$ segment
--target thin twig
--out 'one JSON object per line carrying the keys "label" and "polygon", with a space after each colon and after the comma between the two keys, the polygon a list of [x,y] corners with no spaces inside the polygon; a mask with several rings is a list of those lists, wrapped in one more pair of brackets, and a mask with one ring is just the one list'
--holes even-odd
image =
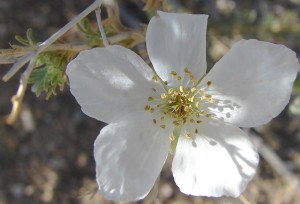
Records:
{"label": "thin twig", "polygon": [[12,110],[10,114],[6,120],[6,123],[12,125],[16,120],[20,112],[21,108],[22,101],[27,87],[29,78],[32,71],[34,67],[36,62],[37,54],[31,58],[30,62],[27,67],[25,71],[21,76],[20,80],[20,84],[17,92],[16,95],[13,96],[11,100],[13,105]]}
{"label": "thin twig", "polygon": [[[35,50],[37,48],[30,47],[26,47],[15,45],[13,45],[13,48],[9,49],[0,49],[0,64],[9,64],[16,63],[18,58],[23,56],[27,53],[29,53]],[[89,46],[84,42],[79,42],[75,44],[73,43],[57,44],[53,44],[48,47],[43,51],[45,52],[60,51],[69,51],[78,52],[92,48]],[[139,35],[138,31],[127,31],[129,32],[124,32],[120,33],[107,37],[108,42],[112,44],[114,44],[121,41],[129,38],[132,36],[137,36]]]}
{"label": "thin twig", "polygon": [[73,27],[85,17],[90,13],[96,9],[101,6],[102,0],[97,0],[86,9],[78,15],[72,19],[72,20],[59,30],[55,33],[47,40],[41,44],[40,45],[38,48],[39,53],[40,52],[44,50],[50,45],[52,44],[59,38],[69,30]]}
{"label": "thin twig", "polygon": [[[35,53],[38,54],[42,52],[48,47],[52,44],[59,38],[63,35],[69,30],[73,27],[85,17],[90,13],[100,6],[102,2],[102,0],[97,0],[86,9],[78,15],[72,19],[72,20],[59,30],[55,33],[48,39],[39,45],[38,46],[36,49],[29,54],[30,55]],[[10,79],[20,68],[30,60],[30,58],[25,58],[21,60],[23,61],[19,61],[19,63],[16,63],[8,72],[8,73],[3,76],[3,81],[6,81]]]}
{"label": "thin twig", "polygon": [[102,23],[101,18],[101,11],[99,6],[95,11],[96,15],[96,16],[98,27],[100,31],[103,43],[106,48],[109,44],[107,39],[106,36]]}
{"label": "thin twig", "polygon": [[79,22],[86,16],[90,13],[97,8],[101,6],[102,0],[97,0],[81,13],[70,21],[69,23],[59,30],[48,39],[44,42],[39,45],[36,49],[21,57],[17,61],[13,66],[3,78],[4,82],[8,80],[24,65],[30,60],[30,61],[26,69],[22,75],[20,80],[20,84],[16,95],[13,96],[11,100],[13,105],[12,110],[6,121],[7,124],[13,124],[16,120],[19,114],[22,102],[28,83],[29,78],[31,73],[34,68],[38,55],[45,50],[59,38]]}

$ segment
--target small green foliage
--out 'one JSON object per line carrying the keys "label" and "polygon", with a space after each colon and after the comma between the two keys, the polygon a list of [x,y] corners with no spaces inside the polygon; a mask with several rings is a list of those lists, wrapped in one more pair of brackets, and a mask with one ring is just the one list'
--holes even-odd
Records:
{"label": "small green foliage", "polygon": [[67,82],[67,78],[65,74],[65,68],[69,60],[64,54],[56,52],[47,52],[39,55],[37,60],[36,67],[33,71],[31,75],[29,80],[29,84],[32,84],[32,91],[39,97],[42,92],[46,92],[46,99],[49,99],[52,95],[56,95],[56,91],[57,87],[62,91],[66,82]]}
{"label": "small green foliage", "polygon": [[82,22],[82,23],[77,25],[78,30],[84,34],[84,36],[87,40],[88,45],[90,45],[92,47],[97,47],[102,44],[102,42],[100,32],[98,29],[92,29],[92,27],[88,19],[86,17]]}
{"label": "small green foliage", "polygon": [[298,74],[294,84],[293,93],[295,94],[299,94],[300,92],[300,75]]}
{"label": "small green foliage", "polygon": [[135,42],[133,39],[127,38],[129,39],[126,39],[119,41],[119,44],[125,47],[133,47],[133,46]]}
{"label": "small green foliage", "polygon": [[296,115],[300,115],[300,95],[297,96],[297,97],[293,99],[291,103],[289,105],[289,110],[292,114]]}
{"label": "small green foliage", "polygon": [[36,46],[37,43],[36,42],[33,37],[33,33],[31,28],[29,28],[28,30],[27,28],[26,35],[26,39],[18,35],[15,36],[15,38],[21,45],[33,47]]}

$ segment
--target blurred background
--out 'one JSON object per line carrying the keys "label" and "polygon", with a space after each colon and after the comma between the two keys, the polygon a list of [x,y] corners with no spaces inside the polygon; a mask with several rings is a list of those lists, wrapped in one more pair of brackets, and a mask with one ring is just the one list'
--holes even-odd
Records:
{"label": "blurred background", "polygon": [[[99,194],[95,193],[96,186],[93,154],[93,143],[100,130],[105,124],[88,117],[81,112],[80,107],[70,93],[68,86],[56,96],[46,100],[44,94],[38,97],[28,88],[24,100],[19,120],[13,125],[5,125],[5,118],[9,113],[12,106],[10,100],[18,89],[20,73],[7,82],[0,81],[0,204],[70,203],[74,204],[115,203],[103,199]],[[290,103],[282,113],[268,124],[250,131],[261,155],[261,159],[256,176],[240,198],[221,198],[215,199],[200,197],[187,196],[181,193],[175,184],[170,169],[170,160],[168,160],[162,172],[158,190],[157,204],[167,203],[174,204],[231,203],[258,203],[263,204],[300,203],[300,115],[300,83],[297,79]],[[300,0],[169,0],[167,2],[170,9],[177,12],[204,13],[209,15],[207,38],[208,65],[209,69],[223,56],[234,42],[242,38],[254,38],[275,43],[283,44],[296,52],[299,57],[300,49],[300,24],[299,20]],[[34,37],[39,42],[43,41],[91,4],[94,0],[0,0],[0,48],[10,48],[10,44],[18,44],[14,38],[16,34],[24,36],[28,27],[32,28]],[[147,24],[150,18],[150,14],[143,11],[144,2],[140,0],[118,1],[120,8],[120,16],[124,25],[133,28],[138,28],[142,23]],[[8,70],[10,65],[0,65],[0,72],[1,78]],[[94,14],[90,14],[89,18],[91,22],[95,22]],[[148,203],[147,199],[138,203]]]}

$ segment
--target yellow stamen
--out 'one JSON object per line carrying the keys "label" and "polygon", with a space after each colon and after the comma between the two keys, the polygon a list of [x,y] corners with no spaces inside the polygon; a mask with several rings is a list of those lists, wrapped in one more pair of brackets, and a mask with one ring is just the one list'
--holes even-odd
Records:
{"label": "yellow stamen", "polygon": [[148,99],[148,101],[153,101],[155,99],[153,97],[149,96]]}
{"label": "yellow stamen", "polygon": [[184,72],[188,74],[191,73],[189,69],[186,67],[184,68]]}
{"label": "yellow stamen", "polygon": [[192,88],[191,89],[191,93],[194,93],[196,90],[196,88],[194,87]]}
{"label": "yellow stamen", "polygon": [[163,99],[167,98],[167,94],[166,93],[162,93],[161,95],[161,99]]}
{"label": "yellow stamen", "polygon": [[[163,89],[158,89],[152,88],[152,91],[156,93],[148,97],[148,101],[149,105],[144,106],[144,110],[157,114],[159,115],[152,120],[154,124],[158,124],[162,129],[166,128],[166,123],[171,120],[173,126],[180,127],[187,123],[192,126],[202,122],[203,118],[211,118],[212,116],[209,110],[202,109],[202,103],[209,106],[209,103],[214,103],[213,95],[207,94],[207,89],[212,83],[211,81],[207,81],[207,87],[202,87],[202,90],[199,90],[198,85],[199,81],[196,80],[192,72],[185,66],[183,75],[180,76],[176,71],[170,71],[170,74],[175,80],[190,79],[190,83],[188,83],[188,86],[176,85],[172,86],[168,85],[167,81],[163,81],[156,75],[153,76],[152,80],[161,82],[163,86]],[[198,127],[192,130],[192,132],[185,132],[184,135],[187,138],[191,138],[195,135],[199,133]],[[174,134],[170,135],[170,140],[176,140]]]}
{"label": "yellow stamen", "polygon": [[183,94],[184,90],[183,86],[180,86],[179,88],[180,92],[182,92]]}
{"label": "yellow stamen", "polygon": [[152,78],[152,81],[157,82],[158,80],[158,78],[155,74]]}
{"label": "yellow stamen", "polygon": [[184,136],[189,139],[191,138],[191,134],[189,133],[185,133]]}
{"label": "yellow stamen", "polygon": [[171,87],[168,91],[169,94],[172,94],[174,91],[173,87],[172,89]]}
{"label": "yellow stamen", "polygon": [[175,76],[178,74],[174,71],[172,71],[171,70],[170,75]]}
{"label": "yellow stamen", "polygon": [[169,136],[169,139],[172,141],[174,141],[176,138],[173,133]]}

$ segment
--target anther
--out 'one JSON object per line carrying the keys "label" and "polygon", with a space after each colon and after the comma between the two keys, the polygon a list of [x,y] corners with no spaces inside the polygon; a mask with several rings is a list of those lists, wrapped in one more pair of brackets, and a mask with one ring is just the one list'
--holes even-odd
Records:
{"label": "anther", "polygon": [[172,71],[171,70],[170,75],[175,76],[178,74],[174,71]]}
{"label": "anther", "polygon": [[187,100],[191,101],[189,102],[193,102],[194,100],[194,96],[193,96]]}
{"label": "anther", "polygon": [[176,126],[179,126],[181,124],[177,121],[173,121],[172,123]]}
{"label": "anther", "polygon": [[191,134],[189,133],[185,133],[184,136],[189,139],[191,138]]}
{"label": "anther", "polygon": [[197,80],[191,79],[191,81],[195,86],[197,84]]}
{"label": "anther", "polygon": [[156,92],[158,91],[154,88],[152,88],[152,91]]}
{"label": "anther", "polygon": [[149,98],[148,96],[148,101],[153,101],[154,99],[154,98],[150,96]]}
{"label": "anther", "polygon": [[155,74],[152,78],[152,81],[157,82],[158,80],[158,78]]}
{"label": "anther", "polygon": [[194,87],[192,88],[191,89],[191,93],[194,93],[196,90],[196,88]]}
{"label": "anther", "polygon": [[153,119],[153,123],[156,124],[157,123],[156,119]]}
{"label": "anther", "polygon": [[167,125],[160,125],[160,127],[164,129],[166,126]]}
{"label": "anther", "polygon": [[169,137],[170,140],[173,141],[177,138],[173,135],[175,134],[171,134]]}
{"label": "anther", "polygon": [[172,94],[174,91],[173,87],[172,89],[171,87],[168,91],[169,94]]}
{"label": "anther", "polygon": [[167,94],[166,93],[162,93],[161,95],[161,99],[163,99],[167,98]]}
{"label": "anther", "polygon": [[183,94],[184,90],[183,86],[180,86],[179,88],[180,92],[182,92]]}
{"label": "anther", "polygon": [[207,81],[207,86],[209,86],[213,83],[211,81]]}
{"label": "anther", "polygon": [[177,75],[176,77],[176,81],[177,79],[178,81],[182,79],[181,76]]}
{"label": "anther", "polygon": [[195,132],[195,134],[198,134],[198,129],[196,127]]}
{"label": "anther", "polygon": [[144,105],[144,110],[146,111],[150,110],[151,106],[150,108],[150,105],[146,105],[145,107]]}
{"label": "anther", "polygon": [[189,69],[186,67],[184,69],[185,74],[186,73],[191,73]]}

